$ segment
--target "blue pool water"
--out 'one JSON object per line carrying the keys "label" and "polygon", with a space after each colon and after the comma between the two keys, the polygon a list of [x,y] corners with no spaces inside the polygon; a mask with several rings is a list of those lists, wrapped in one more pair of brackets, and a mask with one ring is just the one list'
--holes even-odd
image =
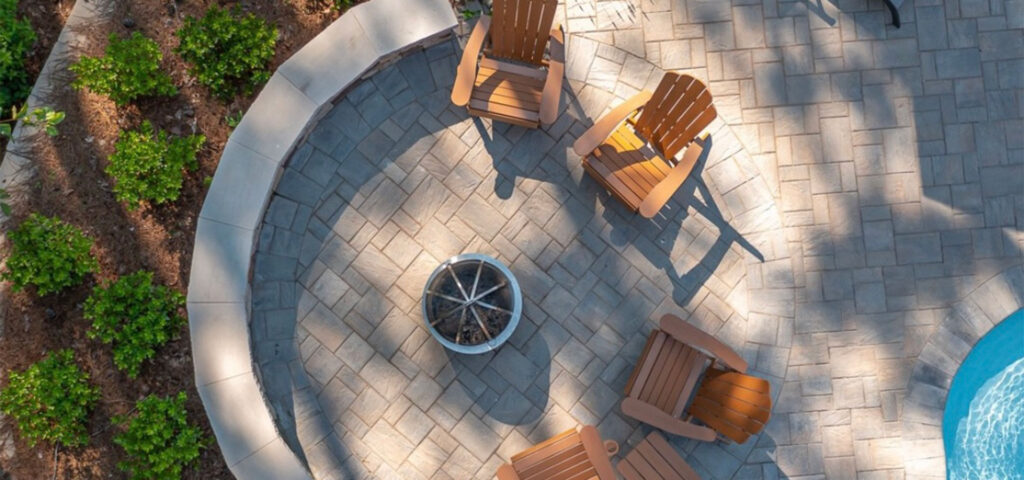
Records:
{"label": "blue pool water", "polygon": [[1024,310],[1019,310],[996,326],[975,345],[954,376],[946,404],[943,421],[943,430],[948,478],[952,480],[1024,480]]}

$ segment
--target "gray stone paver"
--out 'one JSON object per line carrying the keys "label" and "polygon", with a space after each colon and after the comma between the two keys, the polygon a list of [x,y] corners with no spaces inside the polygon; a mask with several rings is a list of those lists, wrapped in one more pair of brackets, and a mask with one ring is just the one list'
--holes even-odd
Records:
{"label": "gray stone paver", "polygon": [[[354,149],[338,149],[334,141],[314,136],[296,153],[269,211],[259,254],[273,260],[257,266],[257,279],[283,279],[290,275],[306,287],[298,289],[296,339],[309,387],[320,405],[296,420],[296,437],[316,476],[355,475],[345,459],[354,454],[368,471],[381,477],[410,465],[418,476],[440,475],[432,458],[444,457],[445,473],[458,479],[462,470],[486,478],[512,451],[498,445],[534,442],[580,421],[599,424],[623,442],[640,427],[615,413],[622,389],[644,340],[635,334],[651,329],[658,312],[682,312],[709,330],[739,339],[751,311],[744,264],[761,264],[734,241],[737,234],[770,263],[789,263],[781,232],[771,230],[782,222],[770,199],[770,193],[748,158],[733,160],[743,147],[721,121],[712,128],[720,145],[706,164],[713,177],[699,195],[702,213],[685,203],[674,203],[654,226],[622,212],[584,176],[566,141],[560,142],[544,131],[529,131],[484,123],[482,132],[457,108],[424,104],[415,122],[391,137],[407,138],[392,150],[392,141],[368,131],[365,138],[353,138]],[[524,322],[508,346],[495,353],[473,358],[450,356],[426,334],[419,320],[418,298],[427,275],[440,259],[468,250],[488,252],[507,262],[520,278],[526,294]],[[741,350],[766,374],[785,375],[777,359],[788,351],[772,332]],[[616,69],[597,94],[605,99],[568,112],[562,136],[585,130],[574,118],[593,118],[612,100],[611,91],[629,91]],[[777,289],[792,302],[793,275],[778,276],[770,267],[759,287]],[[381,98],[374,88],[411,88],[395,79],[395,66],[373,88],[356,88],[365,99]],[[303,207],[317,213],[304,224],[287,224],[286,214]],[[295,387],[268,382],[268,395],[277,403]],[[439,441],[426,432],[443,432],[450,443],[474,448],[431,449]],[[303,254],[281,246],[278,238],[303,237]],[[280,313],[282,303],[263,293],[259,306]],[[624,80],[648,86],[656,67],[640,59],[648,78]],[[774,324],[793,311],[764,310]],[[333,424],[334,436],[322,434],[323,424]],[[394,435],[403,439],[391,445],[380,440]],[[381,123],[399,125],[401,113]],[[261,360],[263,372],[281,371]],[[323,158],[335,158],[335,168],[324,165]],[[743,217],[774,215],[775,221]],[[605,53],[621,62],[626,54]]]}
{"label": "gray stone paver", "polygon": [[[321,404],[305,414],[330,417],[331,435],[305,435],[301,418],[297,423],[299,443],[317,478],[490,478],[499,463],[529,444],[580,422],[594,423],[627,448],[650,429],[620,415],[616,404],[647,333],[661,313],[676,312],[735,347],[773,386],[775,413],[764,433],[741,446],[671,439],[704,478],[895,478],[934,475],[936,437],[913,422],[932,426],[942,407],[931,397],[976,339],[1015,301],[1012,288],[980,288],[968,305],[956,302],[997,273],[1022,262],[1021,115],[1015,106],[1024,71],[1018,1],[966,6],[904,5],[903,29],[888,27],[881,2],[822,6],[820,14],[802,2],[702,2],[569,0],[557,15],[568,31],[567,102],[558,124],[535,132],[472,119],[446,102],[458,51],[448,44],[408,56],[350,92],[322,121],[333,135],[312,135],[291,159],[263,226],[286,229],[302,237],[303,253],[290,263],[271,253],[288,237],[260,243],[253,291],[271,291],[263,282],[302,282],[291,304],[264,293],[254,311],[301,309],[295,338],[311,391]],[[680,69],[708,82],[721,118],[711,129],[714,142],[699,182],[690,179],[660,218],[649,224],[629,214],[586,176],[569,145],[600,113],[638,90],[655,86],[664,69]],[[428,336],[419,321],[418,298],[427,275],[440,260],[464,251],[491,253],[511,266],[525,288],[525,316],[519,330],[501,351],[472,359],[450,355]],[[937,328],[950,315],[982,326]],[[318,211],[313,219],[287,224],[291,211]],[[326,311],[341,325],[328,335],[318,315]],[[272,403],[292,394],[267,387]],[[333,159],[334,169],[310,159]],[[259,358],[264,373],[275,367]]]}

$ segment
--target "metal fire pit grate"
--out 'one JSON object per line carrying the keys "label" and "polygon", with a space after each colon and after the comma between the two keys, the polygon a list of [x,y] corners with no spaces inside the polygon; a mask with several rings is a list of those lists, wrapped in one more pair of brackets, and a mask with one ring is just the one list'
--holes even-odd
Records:
{"label": "metal fire pit grate", "polygon": [[460,353],[477,354],[496,349],[508,339],[518,324],[522,308],[522,299],[519,285],[511,271],[494,258],[480,254],[463,254],[443,262],[430,276],[424,289],[423,302],[424,319],[431,334],[447,348]]}

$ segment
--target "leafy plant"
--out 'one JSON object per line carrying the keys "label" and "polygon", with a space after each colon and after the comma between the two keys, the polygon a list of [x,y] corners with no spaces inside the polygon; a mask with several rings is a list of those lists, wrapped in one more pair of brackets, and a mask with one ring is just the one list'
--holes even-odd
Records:
{"label": "leafy plant", "polygon": [[24,59],[35,41],[35,34],[27,20],[17,18],[17,0],[0,0],[0,111],[6,110],[10,107],[22,102],[29,94],[31,87],[28,76],[24,67]]}
{"label": "leafy plant", "polygon": [[138,131],[122,131],[115,145],[116,152],[110,156],[106,172],[115,179],[114,191],[116,199],[127,203],[129,209],[134,209],[141,201],[150,201],[158,204],[176,200],[179,196],[185,171],[197,168],[196,155],[206,141],[203,135],[192,135],[184,137],[172,137],[163,131],[155,131],[150,121],[144,121]]}
{"label": "leafy plant", "polygon": [[47,107],[35,108],[30,112],[25,104],[21,108],[11,107],[11,117],[4,119],[0,118],[0,137],[5,138],[10,137],[13,129],[13,124],[20,120],[24,125],[31,126],[38,126],[43,127],[45,132],[50,136],[56,136],[58,133],[56,126],[64,120],[65,116],[63,112],[55,111]]}
{"label": "leafy plant", "polygon": [[8,386],[0,392],[0,410],[15,420],[21,433],[32,447],[41,440],[61,443],[66,446],[78,446],[86,444],[89,438],[86,428],[88,416],[99,396],[98,389],[88,383],[88,374],[82,372],[74,360],[72,350],[66,349],[51,353],[44,359],[30,366],[22,372],[11,372]]}
{"label": "leafy plant", "polygon": [[0,211],[6,216],[10,216],[12,212],[12,207],[7,202],[10,198],[10,194],[4,189],[0,188]]}
{"label": "leafy plant", "polygon": [[14,291],[19,291],[29,285],[35,285],[39,294],[44,295],[61,291],[65,288],[80,283],[85,275],[98,269],[98,262],[89,254],[94,241],[86,236],[77,228],[58,219],[34,213],[9,234],[12,244],[12,249],[7,261],[7,270],[2,273],[2,279],[12,282]]}
{"label": "leafy plant", "polygon": [[190,72],[219,98],[229,100],[239,93],[251,94],[254,88],[268,81],[270,77],[268,65],[274,54],[277,37],[277,29],[251,13],[242,17],[238,10],[230,11],[214,6],[201,18],[187,17],[184,26],[177,32],[180,42],[176,50],[191,65]]}
{"label": "leafy plant", "polygon": [[244,113],[240,111],[229,114],[225,116],[225,120],[228,126],[233,129],[237,127],[240,123],[243,117]]}
{"label": "leafy plant", "polygon": [[114,364],[131,378],[135,378],[143,361],[152,358],[158,348],[172,338],[185,320],[177,311],[184,305],[184,296],[168,287],[152,284],[152,273],[141,271],[94,288],[93,292],[84,304],[84,317],[93,323],[87,334],[90,338],[97,338],[106,343],[113,343]]}
{"label": "leafy plant", "polygon": [[124,105],[139,97],[157,95],[174,95],[178,92],[170,76],[160,70],[160,63],[163,57],[157,43],[137,32],[133,33],[128,39],[121,39],[115,34],[111,34],[103,57],[83,57],[69,69],[78,76],[72,85],[78,89],[85,87],[95,92],[109,96],[117,105]]}
{"label": "leafy plant", "polygon": [[129,473],[132,479],[178,480],[184,467],[198,460],[200,450],[206,443],[198,427],[188,422],[185,406],[186,394],[182,391],[176,396],[160,397],[150,395],[136,403],[136,414],[132,417],[115,417],[114,422],[118,424],[127,424],[126,430],[114,437],[114,442],[125,449],[129,460],[118,462],[118,468]]}

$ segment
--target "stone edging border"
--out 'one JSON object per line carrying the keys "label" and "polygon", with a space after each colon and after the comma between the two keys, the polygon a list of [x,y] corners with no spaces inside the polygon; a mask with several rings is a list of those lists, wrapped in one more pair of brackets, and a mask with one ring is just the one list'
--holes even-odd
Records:
{"label": "stone edging border", "polygon": [[1024,307],[1024,266],[1019,265],[1004,270],[983,283],[955,305],[926,343],[911,374],[902,413],[903,448],[902,454],[906,460],[906,473],[909,478],[946,479],[946,462],[942,431],[942,423],[946,400],[952,380],[958,368],[977,341],[1012,313]]}
{"label": "stone edging border", "polygon": [[196,386],[228,467],[236,477],[246,479],[312,479],[306,463],[291,450],[279,433],[265,399],[254,366],[249,327],[251,294],[249,283],[260,224],[286,160],[295,145],[332,106],[335,98],[376,66],[414,48],[446,36],[458,24],[449,0],[371,0],[349,10],[285,62],[270,79],[228,140],[197,223],[187,301]]}
{"label": "stone edging border", "polygon": [[[114,0],[75,1],[75,3],[35,82],[27,100],[29,110],[47,105],[47,96],[54,91],[57,75],[65,71],[69,61],[75,56],[76,47],[89,41],[88,35],[75,29],[85,30],[88,25],[105,20],[114,4]],[[0,166],[0,187],[10,192],[26,184],[35,175],[35,166],[29,154],[33,140],[41,133],[41,128],[25,126],[20,120],[14,127]],[[4,226],[9,217],[0,212],[0,226]]]}

